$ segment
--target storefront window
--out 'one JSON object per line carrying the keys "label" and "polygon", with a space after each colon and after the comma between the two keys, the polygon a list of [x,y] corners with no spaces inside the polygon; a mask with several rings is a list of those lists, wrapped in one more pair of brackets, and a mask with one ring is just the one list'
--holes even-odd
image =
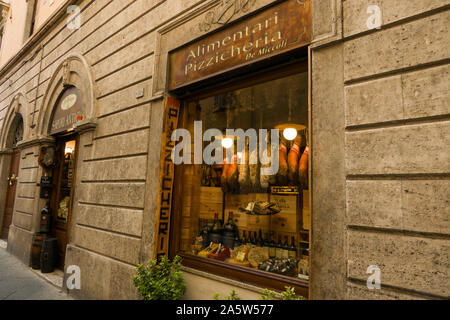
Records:
{"label": "storefront window", "polygon": [[[308,75],[306,71],[273,80],[219,93],[208,97],[189,100],[184,106],[182,126],[194,136],[201,120],[202,132],[212,129],[218,129],[222,135],[214,136],[202,145],[204,152],[219,138],[225,158],[224,163],[204,164],[182,164],[182,191],[180,199],[174,199],[180,203],[179,251],[187,256],[194,256],[209,261],[220,261],[224,266],[231,265],[257,270],[262,274],[277,274],[284,277],[308,279],[309,232],[310,226],[308,184],[308,139],[307,135],[308,115]],[[242,129],[248,133],[254,128],[257,140],[264,139],[268,150],[260,155],[261,141],[252,150],[250,138],[245,138],[244,149],[239,149],[237,136],[227,135],[226,129]],[[279,129],[279,148],[273,153],[270,129]],[[277,159],[279,169],[273,174],[261,174],[261,168],[268,167]],[[226,159],[227,149],[232,149],[231,161]],[[268,129],[266,137],[260,136],[261,129]],[[192,140],[191,150],[197,148]]]}

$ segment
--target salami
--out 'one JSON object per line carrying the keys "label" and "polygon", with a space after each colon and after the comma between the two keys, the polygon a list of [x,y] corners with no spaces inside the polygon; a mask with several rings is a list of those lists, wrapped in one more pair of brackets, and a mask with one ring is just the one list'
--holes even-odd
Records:
{"label": "salami", "polygon": [[245,150],[242,154],[240,160],[241,164],[238,164],[239,178],[238,176],[239,185],[239,189],[240,193],[249,193],[250,189],[250,183],[251,185],[249,174],[249,164],[248,157],[249,159],[248,150],[248,141],[245,146]]}
{"label": "salami", "polygon": [[260,187],[260,167],[258,159],[258,150],[256,149],[250,154],[249,161],[250,187],[250,192],[251,192],[255,193],[259,191]]}
{"label": "salami", "polygon": [[239,184],[238,180],[239,174],[237,162],[237,155],[234,155],[232,159],[232,160],[231,164],[227,165],[229,166],[227,173],[227,181],[229,193],[230,192],[238,193]]}
{"label": "salami", "polygon": [[[267,164],[262,164],[261,167],[264,168],[268,168],[270,167],[272,162],[271,159],[271,151],[266,144],[266,148],[263,152],[261,162],[264,163],[269,163]],[[271,177],[270,175],[266,175],[260,174],[260,184],[261,190],[262,192],[266,192],[269,187],[270,179],[271,181]]]}
{"label": "salami", "polygon": [[287,185],[287,175],[288,171],[287,154],[287,140],[283,137],[282,137],[280,142],[279,151],[279,170],[277,176],[277,183],[282,186]]}
{"label": "salami", "polygon": [[309,146],[306,146],[306,147],[300,159],[299,164],[299,182],[300,186],[307,186],[308,182],[308,162]]}
{"label": "salami", "polygon": [[224,159],[224,163],[222,172],[221,177],[221,188],[224,193],[228,192],[228,183],[227,179],[229,166],[226,163],[226,159]]}
{"label": "salami", "polygon": [[298,179],[298,172],[299,164],[300,152],[301,140],[302,140],[300,135],[297,135],[291,148],[288,155],[288,176],[289,184],[292,185],[297,185]]}

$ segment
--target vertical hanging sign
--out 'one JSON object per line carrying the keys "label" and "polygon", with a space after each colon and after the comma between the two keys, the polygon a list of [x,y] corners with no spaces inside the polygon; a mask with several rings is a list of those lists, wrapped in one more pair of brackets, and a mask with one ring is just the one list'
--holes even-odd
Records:
{"label": "vertical hanging sign", "polygon": [[165,103],[163,130],[161,142],[161,153],[160,166],[159,189],[156,221],[155,244],[154,257],[168,254],[170,230],[170,225],[172,201],[174,174],[174,164],[171,158],[171,152],[175,145],[175,141],[171,141],[172,132],[177,129],[180,110],[180,101],[169,97],[167,97]]}

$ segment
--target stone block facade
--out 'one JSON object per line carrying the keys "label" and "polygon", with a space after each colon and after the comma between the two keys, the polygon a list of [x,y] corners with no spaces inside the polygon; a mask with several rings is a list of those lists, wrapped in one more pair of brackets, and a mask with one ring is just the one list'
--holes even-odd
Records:
{"label": "stone block facade", "polygon": [[[450,94],[448,88],[450,81],[450,0],[312,0],[313,40],[310,47],[310,100],[312,204],[312,233],[310,298],[315,299],[421,299],[449,297],[450,189]],[[29,264],[32,234],[38,230],[40,210],[45,203],[39,196],[39,181],[43,169],[38,165],[39,147],[48,143],[48,124],[67,60],[70,81],[84,85],[89,95],[91,130],[80,129],[80,144],[70,237],[66,257],[66,265],[79,265],[82,271],[82,290],[70,292],[75,297],[93,299],[138,299],[131,281],[136,266],[153,256],[164,98],[167,94],[168,52],[220,28],[217,24],[207,32],[199,29],[198,25],[220,0],[83,0],[67,2],[51,19],[51,24],[27,41],[19,53],[0,70],[0,211],[4,206],[4,192],[10,153],[6,140],[13,114],[19,112],[24,120],[25,128],[24,140],[18,145],[22,148],[13,222],[8,237],[8,250]],[[218,291],[239,287],[245,297],[256,298],[263,288],[255,288],[186,270],[188,282],[188,298],[213,299],[206,287],[217,287]],[[80,6],[82,26],[78,31],[67,28],[65,10],[70,3]],[[369,265],[376,265],[381,268],[382,290],[368,290],[365,284]],[[378,5],[382,15],[381,28],[369,30],[366,26],[368,5]],[[275,2],[271,0],[255,0],[250,12],[236,14],[229,23]]]}

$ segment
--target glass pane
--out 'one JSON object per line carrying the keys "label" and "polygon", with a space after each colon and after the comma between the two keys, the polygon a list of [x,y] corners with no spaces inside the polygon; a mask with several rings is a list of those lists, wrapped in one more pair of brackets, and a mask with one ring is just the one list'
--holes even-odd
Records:
{"label": "glass pane", "polygon": [[[185,108],[187,129],[191,134],[191,155],[195,149],[194,121],[201,121],[203,134],[209,129],[217,129],[210,141],[202,142],[204,159],[209,146],[213,157],[223,152],[224,159],[229,150],[230,157],[222,162],[210,164],[184,164],[180,247],[183,252],[207,259],[213,259],[240,266],[257,269],[261,272],[271,272],[290,277],[308,279],[309,221],[307,167],[307,127],[308,119],[307,96],[307,73],[302,73],[214,96],[189,103]],[[252,147],[250,138],[240,139],[226,132],[226,129],[254,129],[257,145]],[[279,129],[279,149],[271,150],[271,145],[275,145],[270,134],[270,129]],[[279,169],[272,174],[263,174],[261,168],[274,168],[274,162],[279,162]],[[261,129],[269,130],[267,136],[259,136]],[[268,147],[266,152],[260,152],[264,145]],[[245,141],[239,149],[238,141]]]}
{"label": "glass pane", "polygon": [[60,190],[59,195],[57,217],[60,221],[65,221],[66,223],[70,208],[70,199],[72,186],[74,167],[74,157],[75,153],[76,141],[72,140],[65,143],[64,152],[64,162],[62,163],[61,180]]}

